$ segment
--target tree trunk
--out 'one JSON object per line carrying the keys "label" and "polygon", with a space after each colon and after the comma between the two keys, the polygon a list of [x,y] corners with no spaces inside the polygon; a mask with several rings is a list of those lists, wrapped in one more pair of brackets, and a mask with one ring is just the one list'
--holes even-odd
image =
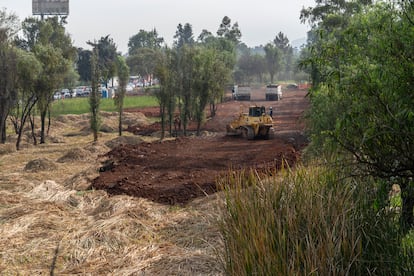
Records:
{"label": "tree trunk", "polygon": [[271,73],[270,76],[271,83],[275,82],[274,81],[274,74]]}
{"label": "tree trunk", "polygon": [[48,136],[49,134],[51,123],[51,114],[50,109],[49,107],[47,112],[48,114],[48,123],[47,132],[46,132]]}
{"label": "tree trunk", "polygon": [[1,143],[4,144],[5,144],[6,140],[7,140],[6,129],[6,125],[4,122],[2,129],[3,127],[1,138]]}
{"label": "tree trunk", "polygon": [[197,128],[196,135],[199,136],[200,136],[201,132],[201,120],[198,120],[197,123]]}
{"label": "tree trunk", "polygon": [[216,116],[217,106],[214,101],[210,103],[210,115],[212,118]]}
{"label": "tree trunk", "polygon": [[118,129],[118,132],[119,136],[122,136],[122,124],[123,110],[121,109],[123,109],[121,106],[119,113]]}
{"label": "tree trunk", "polygon": [[18,116],[13,116],[11,117],[10,118],[10,119],[13,125],[13,129],[14,129],[16,135],[18,135],[19,131],[19,125]]}
{"label": "tree trunk", "polygon": [[8,107],[7,103],[0,103],[0,113],[1,111],[0,118],[0,136],[1,142],[3,145],[6,141],[6,122],[8,114]]}
{"label": "tree trunk", "polygon": [[46,136],[45,133],[46,128],[45,130],[46,119],[47,111],[45,110],[40,112],[41,118],[41,127],[40,140],[40,144],[44,144],[46,142],[45,137]]}
{"label": "tree trunk", "polygon": [[160,109],[161,125],[161,135],[160,140],[163,140],[164,139],[165,127],[165,108],[163,104],[161,104]]}
{"label": "tree trunk", "polygon": [[33,144],[36,145],[37,145],[37,140],[35,132],[35,128],[34,115],[33,117],[30,113],[29,117],[31,126],[32,135],[33,139]]}
{"label": "tree trunk", "polygon": [[170,137],[173,136],[172,133],[173,117],[173,116],[172,112],[168,111],[168,122],[169,126],[168,124],[169,133]]}
{"label": "tree trunk", "polygon": [[98,140],[98,131],[97,130],[93,130],[93,140],[95,144]]}
{"label": "tree trunk", "polygon": [[37,143],[36,136],[34,132],[35,125],[34,122],[34,118],[31,117],[32,111],[35,105],[36,105],[36,101],[32,96],[27,102],[27,103],[24,107],[24,109],[22,106],[21,114],[19,111],[20,117],[20,125],[18,116],[14,117],[13,123],[16,129],[16,134],[18,135],[16,143],[16,150],[20,150],[20,148],[21,138],[23,133],[24,127],[28,118],[29,118],[30,123],[31,125],[32,137],[33,135],[34,145],[38,144]]}

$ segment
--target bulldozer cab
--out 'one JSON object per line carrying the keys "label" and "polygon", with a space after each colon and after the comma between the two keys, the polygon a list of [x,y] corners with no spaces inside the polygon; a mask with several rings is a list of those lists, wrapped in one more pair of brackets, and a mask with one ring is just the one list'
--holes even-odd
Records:
{"label": "bulldozer cab", "polygon": [[258,107],[260,106],[252,106],[250,107],[249,108],[249,116],[254,117],[259,117],[265,114],[266,114],[265,108],[264,106]]}

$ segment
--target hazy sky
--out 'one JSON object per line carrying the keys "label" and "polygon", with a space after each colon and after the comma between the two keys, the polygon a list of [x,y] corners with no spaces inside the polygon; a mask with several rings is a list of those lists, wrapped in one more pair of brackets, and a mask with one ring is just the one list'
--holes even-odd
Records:
{"label": "hazy sky", "polygon": [[[315,0],[167,0],[149,0],[145,1],[133,0],[69,0],[69,14],[66,27],[72,38],[75,46],[87,48],[86,41],[91,40],[97,40],[109,34],[117,45],[119,51],[126,52],[129,38],[138,33],[140,29],[151,31],[154,27],[170,47],[178,24],[190,23],[193,28],[194,37],[197,38],[201,31],[205,29],[215,34],[224,16],[228,16],[233,23],[238,22],[242,35],[241,40],[250,47],[264,45],[272,40],[281,31],[292,41],[305,37],[309,27],[305,24],[301,24],[299,18],[302,7],[315,6]],[[21,20],[32,15],[32,0],[0,0],[0,8],[6,8],[8,12],[15,12]]]}

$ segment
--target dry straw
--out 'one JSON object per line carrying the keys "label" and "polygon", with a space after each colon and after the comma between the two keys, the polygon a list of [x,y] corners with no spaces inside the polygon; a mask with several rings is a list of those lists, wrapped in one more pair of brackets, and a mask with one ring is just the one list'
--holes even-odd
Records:
{"label": "dry straw", "polygon": [[[72,116],[59,119],[60,123],[54,134],[65,138],[64,143],[41,145],[32,148],[0,155],[0,246],[1,250],[0,269],[2,275],[42,275],[46,274],[65,275],[81,274],[90,275],[217,275],[224,273],[216,258],[217,252],[221,248],[220,235],[215,223],[217,219],[217,213],[214,209],[215,197],[197,201],[187,207],[171,208],[142,199],[125,196],[109,196],[103,191],[88,190],[91,180],[97,176],[97,169],[100,165],[100,156],[110,149],[103,143],[117,138],[115,134],[103,134],[98,143],[93,144],[91,135],[79,136],[66,135],[70,133],[80,133],[80,128],[85,120],[84,116]],[[40,165],[29,171],[23,170],[31,160],[47,160],[47,164],[39,170]],[[141,114],[127,116],[128,120],[143,119]],[[117,117],[110,117],[115,123]]]}

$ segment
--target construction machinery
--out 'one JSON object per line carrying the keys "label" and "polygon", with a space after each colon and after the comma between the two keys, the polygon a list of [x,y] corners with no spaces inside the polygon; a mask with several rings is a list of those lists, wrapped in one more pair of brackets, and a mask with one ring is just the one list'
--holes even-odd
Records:
{"label": "construction machinery", "polygon": [[266,101],[277,101],[282,99],[282,94],[281,85],[277,84],[270,84],[266,86]]}
{"label": "construction machinery", "polygon": [[227,135],[242,135],[246,137],[250,140],[260,137],[265,139],[269,139],[271,130],[273,126],[273,120],[271,116],[266,113],[266,108],[263,106],[250,106],[248,114],[241,111],[238,118],[231,122],[227,127]]}
{"label": "construction machinery", "polygon": [[233,99],[236,100],[241,101],[245,100],[250,101],[251,95],[251,90],[250,86],[241,86],[235,85],[232,90],[233,94]]}

